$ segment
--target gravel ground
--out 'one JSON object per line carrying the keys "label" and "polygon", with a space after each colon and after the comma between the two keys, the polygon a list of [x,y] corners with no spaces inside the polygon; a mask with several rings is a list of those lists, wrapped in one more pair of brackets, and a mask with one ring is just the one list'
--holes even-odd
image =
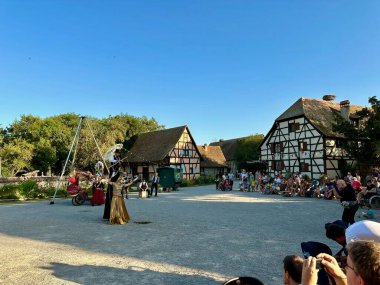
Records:
{"label": "gravel ground", "polygon": [[[133,195],[125,202],[133,220],[125,225],[112,225],[102,220],[103,206],[92,207],[88,204],[76,207],[72,206],[70,199],[58,200],[51,206],[48,202],[6,203],[0,204],[0,284],[162,284],[166,285],[183,284],[220,284],[235,276],[256,276],[268,285],[282,284],[282,260],[286,255],[295,254],[301,255],[300,242],[313,240],[325,243],[336,252],[339,246],[324,236],[324,224],[340,218],[343,209],[338,202],[303,198],[289,198],[263,195],[259,193],[225,192],[216,191],[213,186],[181,188],[179,192],[160,193],[158,198],[140,199]],[[151,222],[146,224],[139,224],[134,222]],[[380,216],[380,212],[376,210],[376,217]]]}

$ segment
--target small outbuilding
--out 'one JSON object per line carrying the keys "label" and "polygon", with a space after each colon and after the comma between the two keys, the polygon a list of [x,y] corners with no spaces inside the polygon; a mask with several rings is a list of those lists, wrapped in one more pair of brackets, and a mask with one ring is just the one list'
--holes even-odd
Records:
{"label": "small outbuilding", "polygon": [[201,162],[201,174],[204,175],[209,176],[213,176],[220,175],[224,173],[227,173],[227,168],[228,166],[224,155],[220,146],[216,146],[204,145],[202,146],[198,146],[198,150],[199,150],[202,157],[203,158]]}

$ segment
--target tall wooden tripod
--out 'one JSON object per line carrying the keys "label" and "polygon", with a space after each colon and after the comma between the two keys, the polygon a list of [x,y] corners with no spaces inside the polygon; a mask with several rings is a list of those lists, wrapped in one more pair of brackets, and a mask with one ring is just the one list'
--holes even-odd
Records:
{"label": "tall wooden tripod", "polygon": [[54,199],[55,201],[56,194],[61,184],[62,179],[65,172],[71,154],[74,148],[74,155],[73,159],[72,164],[74,163],[78,146],[79,140],[79,136],[82,126],[84,122],[85,121],[90,131],[96,145],[97,149],[104,164],[107,170],[108,173],[109,171],[108,167],[104,160],[102,155],[98,144],[91,127],[89,123],[89,119],[84,116],[81,116],[77,127],[76,132],[74,137],[68,154],[62,171],[59,179],[56,186],[54,194],[50,202],[50,204],[54,204]]}

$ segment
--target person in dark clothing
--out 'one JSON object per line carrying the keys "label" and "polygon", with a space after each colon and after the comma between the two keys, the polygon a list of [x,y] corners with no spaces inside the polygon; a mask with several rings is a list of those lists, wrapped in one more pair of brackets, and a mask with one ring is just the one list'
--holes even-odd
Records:
{"label": "person in dark clothing", "polygon": [[[109,176],[110,182],[116,182],[119,177],[120,159],[120,150],[117,149],[114,154],[114,155],[113,159],[110,159],[111,165],[109,169]],[[113,193],[113,188],[111,184],[108,184],[107,188],[105,204],[104,210],[103,219],[109,220],[110,216],[111,204]]]}
{"label": "person in dark clothing", "polygon": [[346,184],[345,181],[341,179],[336,182],[338,190],[337,192],[336,189],[333,189],[335,197],[339,199],[342,204],[344,208],[342,216],[342,220],[348,225],[355,223],[355,214],[359,208],[359,206],[356,199],[355,191],[350,184]]}
{"label": "person in dark clothing", "polygon": [[157,171],[153,177],[152,176],[151,188],[149,196],[153,196],[153,189],[155,189],[155,197],[157,197],[158,185],[159,181],[159,177]]}

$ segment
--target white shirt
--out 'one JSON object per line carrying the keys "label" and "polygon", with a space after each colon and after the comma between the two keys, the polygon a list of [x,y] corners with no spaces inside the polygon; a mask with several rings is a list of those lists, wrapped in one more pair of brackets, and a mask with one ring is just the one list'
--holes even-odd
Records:
{"label": "white shirt", "polygon": [[148,189],[148,185],[147,182],[142,182],[139,184],[139,188],[142,189],[142,186],[145,185],[146,187],[145,191],[146,190]]}
{"label": "white shirt", "polygon": [[345,235],[347,244],[354,241],[359,240],[373,240],[377,242],[380,242],[380,223],[372,221],[364,220],[366,221],[360,221],[355,223],[346,229]]}

